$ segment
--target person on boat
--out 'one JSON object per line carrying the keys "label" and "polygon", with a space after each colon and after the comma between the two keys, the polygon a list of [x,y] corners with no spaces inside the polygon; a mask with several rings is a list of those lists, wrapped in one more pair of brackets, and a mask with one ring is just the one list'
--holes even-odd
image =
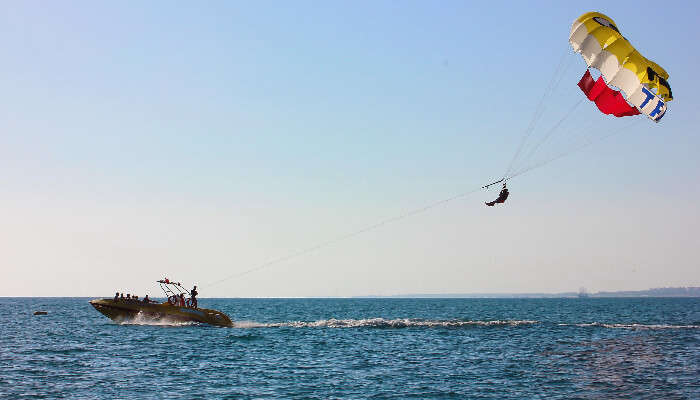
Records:
{"label": "person on boat", "polygon": [[196,291],[197,287],[196,284],[191,291],[190,293],[191,295],[191,306],[196,309],[197,307],[197,301],[196,297],[198,294],[197,289]]}
{"label": "person on boat", "polygon": [[149,303],[152,301],[149,298],[148,294],[143,298],[143,302],[145,303]]}
{"label": "person on boat", "polygon": [[185,301],[184,294],[182,293],[180,293],[179,298],[179,306],[181,307],[185,307]]}
{"label": "person on boat", "polygon": [[501,190],[497,199],[493,201],[484,203],[488,206],[493,206],[498,203],[504,203],[508,197],[509,196],[509,192],[506,186],[506,183],[504,183],[503,186],[502,190]]}
{"label": "person on boat", "polygon": [[126,298],[127,300],[131,300],[131,295],[129,294],[127,294]]}
{"label": "person on boat", "polygon": [[120,300],[124,300],[124,294],[122,293],[120,293]]}
{"label": "person on boat", "polygon": [[116,302],[119,298],[119,292],[115,293],[114,301],[115,300]]}

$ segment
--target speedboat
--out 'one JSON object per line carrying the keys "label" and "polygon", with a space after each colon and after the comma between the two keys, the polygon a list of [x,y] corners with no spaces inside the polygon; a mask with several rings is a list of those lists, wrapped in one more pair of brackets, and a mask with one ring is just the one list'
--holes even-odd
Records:
{"label": "speedboat", "polygon": [[167,298],[166,302],[148,301],[116,297],[90,300],[90,304],[98,311],[109,318],[117,322],[140,321],[169,322],[189,322],[204,323],[217,326],[230,327],[234,325],[231,320],[225,313],[215,310],[196,307],[196,302],[192,300],[190,293],[178,282],[171,281],[167,279],[157,281]]}

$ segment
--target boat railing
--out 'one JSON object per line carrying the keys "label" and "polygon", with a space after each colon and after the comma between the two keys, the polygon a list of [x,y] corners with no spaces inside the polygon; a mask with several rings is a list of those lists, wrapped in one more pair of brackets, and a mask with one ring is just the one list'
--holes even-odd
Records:
{"label": "boat railing", "polygon": [[171,281],[166,278],[166,279],[156,281],[159,283],[161,289],[164,293],[169,302],[172,304],[171,299],[174,303],[182,295],[187,297],[185,305],[187,307],[191,307],[192,300],[191,293],[179,282]]}

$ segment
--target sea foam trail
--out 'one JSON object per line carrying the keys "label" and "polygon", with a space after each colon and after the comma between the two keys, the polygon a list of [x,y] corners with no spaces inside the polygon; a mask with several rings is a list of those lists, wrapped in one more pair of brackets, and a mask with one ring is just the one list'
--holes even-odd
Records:
{"label": "sea foam trail", "polygon": [[194,325],[199,324],[196,322],[171,320],[167,318],[163,318],[155,319],[144,314],[140,312],[133,318],[117,322],[121,325],[142,325],[165,326],[183,326]]}
{"label": "sea foam trail", "polygon": [[260,328],[281,327],[304,328],[360,328],[364,327],[375,328],[400,328],[421,327],[434,328],[445,327],[454,328],[458,327],[499,326],[512,326],[529,325],[538,323],[540,321],[528,320],[502,320],[480,321],[444,320],[404,319],[395,319],[372,318],[368,319],[332,319],[313,321],[294,321],[275,323],[260,323],[252,321],[238,321],[234,322],[234,327],[243,328]]}
{"label": "sea foam trail", "polygon": [[599,327],[621,329],[641,329],[639,330],[647,329],[651,330],[670,329],[700,329],[700,325],[680,325],[658,324],[635,324],[637,323],[630,324],[608,323],[590,322],[592,323],[566,324],[557,324],[561,326],[594,327]]}

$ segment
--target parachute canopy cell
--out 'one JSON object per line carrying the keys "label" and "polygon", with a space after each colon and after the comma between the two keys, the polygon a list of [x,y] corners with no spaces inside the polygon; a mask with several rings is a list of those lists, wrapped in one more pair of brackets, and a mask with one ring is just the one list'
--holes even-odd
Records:
{"label": "parachute canopy cell", "polygon": [[[614,21],[605,15],[597,12],[588,12],[576,19],[571,28],[569,41],[574,51],[582,55],[589,68],[600,70],[602,83],[595,82],[590,75],[585,74],[579,85],[589,99],[595,102],[602,112],[620,116],[634,115],[630,110],[625,111],[619,100],[631,103],[640,112],[657,122],[662,118],[666,111],[666,102],[673,100],[672,92],[668,81],[669,75],[662,67],[641,55],[620,32]],[[615,95],[600,87],[604,82],[609,90],[622,93],[623,99],[614,99]],[[608,100],[616,104],[612,109]]]}
{"label": "parachute canopy cell", "polygon": [[628,104],[620,92],[612,89],[604,82],[602,76],[595,81],[587,69],[578,85],[590,101],[594,101],[600,111],[606,114],[611,114],[618,117],[637,115],[641,113],[636,108]]}

